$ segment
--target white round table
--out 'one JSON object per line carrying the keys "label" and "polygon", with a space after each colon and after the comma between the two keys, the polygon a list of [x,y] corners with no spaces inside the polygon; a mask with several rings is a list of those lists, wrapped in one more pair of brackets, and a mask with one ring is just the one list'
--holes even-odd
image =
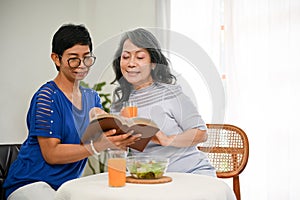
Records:
{"label": "white round table", "polygon": [[102,174],[93,175],[72,180],[65,183],[58,189],[55,200],[98,200],[102,199],[107,200],[156,200],[166,199],[183,200],[185,199],[190,200],[235,200],[235,196],[232,189],[224,182],[217,178],[201,175],[182,173],[167,173],[166,176],[172,177],[172,181],[167,183],[153,184],[142,184],[128,183],[123,187],[116,188],[108,186],[108,178],[107,173],[100,173]]}

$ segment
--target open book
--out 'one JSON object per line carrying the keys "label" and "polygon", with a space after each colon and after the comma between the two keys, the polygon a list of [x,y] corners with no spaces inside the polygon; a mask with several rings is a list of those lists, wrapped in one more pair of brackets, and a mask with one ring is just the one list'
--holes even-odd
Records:
{"label": "open book", "polygon": [[96,117],[96,119],[92,120],[86,130],[81,139],[82,142],[85,143],[89,142],[90,140],[98,138],[103,132],[113,129],[116,129],[116,134],[123,134],[132,130],[135,132],[132,134],[142,134],[141,139],[137,141],[133,144],[128,147],[138,150],[142,152],[151,139],[159,130],[157,126],[152,120],[144,118],[126,118],[118,115],[110,114],[101,114]]}

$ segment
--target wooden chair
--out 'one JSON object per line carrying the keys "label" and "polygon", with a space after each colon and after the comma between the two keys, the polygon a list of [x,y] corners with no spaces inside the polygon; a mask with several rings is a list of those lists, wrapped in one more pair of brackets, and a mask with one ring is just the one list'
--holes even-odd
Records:
{"label": "wooden chair", "polygon": [[217,170],[217,177],[222,178],[233,178],[233,189],[236,196],[237,200],[241,200],[239,177],[240,174],[244,169],[246,167],[249,155],[249,142],[246,134],[243,130],[236,126],[227,124],[207,124],[208,130],[208,139],[205,143],[201,143],[198,148],[200,150],[206,153],[212,164]]}

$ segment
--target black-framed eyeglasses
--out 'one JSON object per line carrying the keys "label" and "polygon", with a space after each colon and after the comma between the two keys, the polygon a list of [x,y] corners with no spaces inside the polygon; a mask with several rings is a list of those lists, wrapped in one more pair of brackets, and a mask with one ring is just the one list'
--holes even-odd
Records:
{"label": "black-framed eyeglasses", "polygon": [[69,58],[67,61],[70,68],[76,68],[80,66],[81,62],[82,61],[83,61],[83,63],[86,67],[90,67],[95,63],[96,57],[94,56],[86,56],[82,59],[84,60],[82,60],[79,58]]}
{"label": "black-framed eyeglasses", "polygon": [[[81,63],[82,60],[83,62],[83,63],[86,67],[90,67],[95,63],[96,57],[94,56],[84,56],[83,59],[77,58],[69,58],[67,61],[70,68],[74,69],[79,67]],[[62,57],[61,55],[60,58]]]}

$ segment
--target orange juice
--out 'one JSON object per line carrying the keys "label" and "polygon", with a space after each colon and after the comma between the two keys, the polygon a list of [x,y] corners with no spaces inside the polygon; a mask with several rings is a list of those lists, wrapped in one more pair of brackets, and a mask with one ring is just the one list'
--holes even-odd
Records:
{"label": "orange juice", "polygon": [[124,111],[122,112],[124,112],[124,116],[126,117],[130,117],[128,118],[132,117],[136,117],[137,115],[137,107],[135,106],[126,106],[128,107],[124,107]]}
{"label": "orange juice", "polygon": [[109,186],[114,187],[120,187],[125,185],[126,181],[126,159],[124,158],[109,158],[108,161],[108,170],[109,182]]}

